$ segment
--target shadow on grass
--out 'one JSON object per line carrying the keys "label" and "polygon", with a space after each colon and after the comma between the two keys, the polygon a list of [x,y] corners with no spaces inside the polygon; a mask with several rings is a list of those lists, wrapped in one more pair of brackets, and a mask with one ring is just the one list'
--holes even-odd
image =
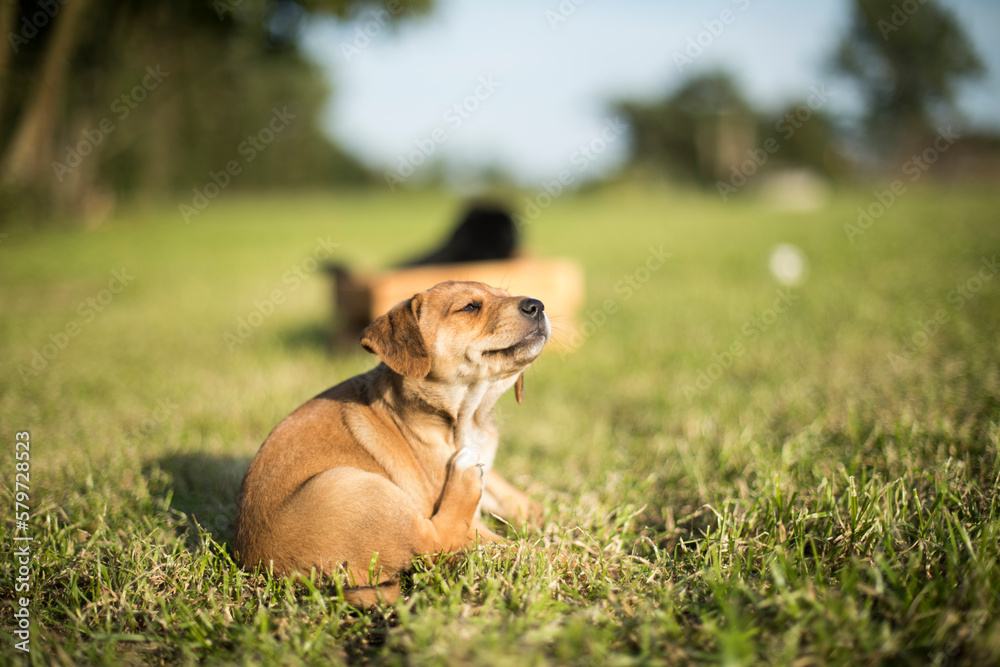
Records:
{"label": "shadow on grass", "polygon": [[155,465],[168,474],[172,481],[170,488],[173,494],[171,506],[185,514],[211,536],[214,541],[232,551],[231,541],[234,533],[235,507],[236,498],[242,479],[250,465],[251,456],[238,457],[214,455],[199,453],[185,453],[166,456],[155,461]]}
{"label": "shadow on grass", "polygon": [[328,353],[335,350],[332,344],[335,340],[331,324],[325,320],[321,322],[313,322],[297,327],[281,330],[277,335],[280,345],[287,350],[311,349],[323,351]]}
{"label": "shadow on grass", "polygon": [[[252,460],[251,456],[223,456],[200,453],[186,453],[167,456],[151,462],[146,468],[159,467],[171,480],[166,489],[172,496],[171,507],[187,515],[191,529],[195,523],[232,556],[236,497],[242,480]],[[391,608],[360,609],[349,607],[343,613],[343,618],[348,624],[339,640],[345,652],[348,664],[366,664],[381,653],[391,630],[399,624],[398,614]],[[337,587],[331,580],[321,578],[317,584],[327,596],[338,596]],[[197,531],[189,529],[186,538],[188,548],[193,550],[203,543]],[[294,587],[303,597],[309,594],[302,584],[286,580],[287,584]],[[405,591],[412,590],[412,581],[407,573],[402,583]],[[359,629],[350,628],[352,623],[359,623]],[[284,579],[283,575],[273,575],[276,579]],[[272,576],[262,572],[268,579]]]}

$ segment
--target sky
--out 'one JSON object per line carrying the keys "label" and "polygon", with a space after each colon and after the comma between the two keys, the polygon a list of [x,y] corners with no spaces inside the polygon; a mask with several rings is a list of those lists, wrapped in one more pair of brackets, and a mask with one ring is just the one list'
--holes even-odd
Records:
{"label": "sky", "polygon": [[[761,109],[777,111],[789,103],[815,97],[829,113],[854,113],[859,107],[856,88],[829,68],[832,51],[848,26],[848,0],[711,0],[697,3],[672,0],[437,0],[430,15],[393,28],[369,9],[347,24],[320,18],[306,27],[303,38],[306,52],[320,64],[335,91],[324,113],[324,130],[369,165],[403,182],[436,160],[447,163],[449,173],[458,176],[494,164],[526,184],[539,183],[581,163],[581,148],[588,147],[585,167],[596,177],[617,168],[624,158],[627,138],[615,122],[610,104],[617,99],[660,99],[692,74],[722,67],[736,75],[748,99]],[[960,88],[959,107],[974,127],[1000,129],[1000,3],[995,0],[944,0],[971,38],[987,69],[986,76]]]}

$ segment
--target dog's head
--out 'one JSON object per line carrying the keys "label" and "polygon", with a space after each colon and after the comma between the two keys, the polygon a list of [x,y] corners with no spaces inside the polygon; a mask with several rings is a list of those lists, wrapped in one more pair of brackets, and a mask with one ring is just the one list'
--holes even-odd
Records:
{"label": "dog's head", "polygon": [[[368,351],[376,354],[394,371],[410,378],[431,378],[445,383],[467,385],[482,381],[511,377],[523,371],[541,352],[552,331],[541,300],[524,297],[515,297],[503,290],[476,282],[444,282],[397,305],[369,325],[362,333],[361,344]],[[517,388],[520,395],[520,379]]]}

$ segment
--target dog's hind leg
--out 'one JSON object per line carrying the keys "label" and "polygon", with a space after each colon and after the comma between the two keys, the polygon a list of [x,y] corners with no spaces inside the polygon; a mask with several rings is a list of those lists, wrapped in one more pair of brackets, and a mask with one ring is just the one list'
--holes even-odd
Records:
{"label": "dog's hind leg", "polygon": [[[429,518],[416,520],[411,556],[436,554],[457,551],[479,539],[486,541],[495,541],[501,539],[482,525],[478,518],[477,510],[484,484],[482,467],[478,465],[478,453],[471,449],[463,449],[452,458],[440,500],[434,514]],[[400,591],[398,579],[393,572],[389,581],[382,577],[378,586],[359,586],[345,589],[345,599],[355,606],[372,607],[380,602],[390,603],[399,597]],[[367,582],[374,578],[371,573],[360,573],[356,564],[352,569],[355,580]]]}
{"label": "dog's hind leg", "polygon": [[[343,581],[347,600],[367,606],[374,604],[379,596],[387,602],[399,596],[398,574],[409,567],[413,556],[436,551],[436,535],[426,535],[426,520],[402,490],[384,476],[344,467],[326,470],[314,476],[295,493],[283,509],[273,530],[284,537],[275,553],[261,554],[261,561],[274,560],[276,570],[289,571],[316,568]],[[301,521],[298,517],[313,517],[311,521]]]}
{"label": "dog's hind leg", "polygon": [[[307,570],[313,566],[334,576],[346,566],[349,575],[344,597],[353,604],[372,606],[380,600],[390,602],[399,596],[398,574],[409,567],[413,556],[457,551],[478,539],[490,541],[499,539],[478,523],[476,512],[483,488],[483,473],[475,450],[467,449],[453,457],[437,508],[430,518],[423,517],[407,495],[386,477],[349,468],[334,468],[313,476],[287,503],[275,529],[283,535],[280,554],[264,554],[262,560],[274,560],[281,570]],[[295,520],[301,516],[322,517],[321,521],[305,522]]]}
{"label": "dog's hind leg", "polygon": [[433,538],[437,544],[435,551],[455,551],[473,542],[478,538],[487,541],[496,541],[501,539],[484,527],[478,519],[478,506],[483,493],[484,471],[479,462],[478,452],[470,448],[463,448],[454,456],[449,464],[448,475],[434,514],[427,522],[425,529],[428,534],[433,527]]}

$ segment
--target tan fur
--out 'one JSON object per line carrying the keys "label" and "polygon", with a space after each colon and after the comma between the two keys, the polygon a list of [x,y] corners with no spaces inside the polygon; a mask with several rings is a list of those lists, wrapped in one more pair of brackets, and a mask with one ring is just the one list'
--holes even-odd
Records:
{"label": "tan fur", "polygon": [[300,407],[273,430],[252,462],[237,499],[235,550],[245,568],[263,564],[280,573],[317,571],[345,575],[349,601],[370,606],[379,598],[389,602],[398,595],[398,575],[416,555],[457,551],[479,540],[499,540],[479,519],[479,506],[520,523],[538,507],[491,468],[498,441],[491,410],[501,394],[517,382],[520,399],[522,371],[539,355],[552,331],[540,303],[480,283],[446,282],[410,298],[375,320],[362,334],[362,346],[381,357],[381,365],[329,389]]}

